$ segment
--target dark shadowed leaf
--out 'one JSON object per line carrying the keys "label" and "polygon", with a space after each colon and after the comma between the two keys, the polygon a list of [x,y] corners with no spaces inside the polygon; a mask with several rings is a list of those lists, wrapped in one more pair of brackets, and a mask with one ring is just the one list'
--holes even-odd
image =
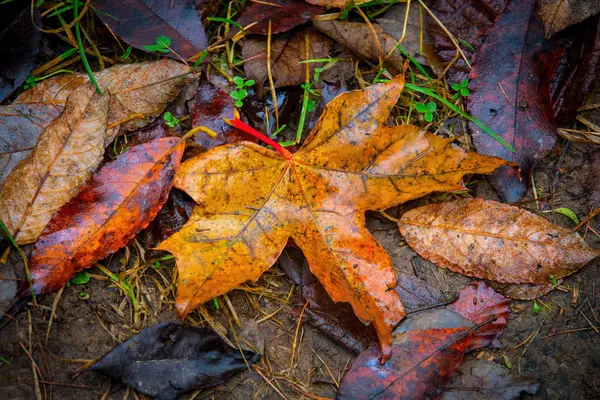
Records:
{"label": "dark shadowed leaf", "polygon": [[33,7],[34,13],[32,20],[29,4],[19,2],[2,5],[2,15],[0,19],[0,47],[2,51],[2,60],[0,64],[0,102],[15,91],[27,78],[35,67],[41,39],[41,31],[34,26],[33,21],[40,25],[38,7]]}
{"label": "dark shadowed leaf", "polygon": [[[486,281],[497,292],[508,298],[520,300],[531,300],[544,295],[555,289],[555,285],[551,282],[550,283],[534,285],[535,284],[508,284],[492,281]],[[557,284],[562,283],[563,279],[558,279]]]}
{"label": "dark shadowed leaf", "polygon": [[34,252],[30,260],[30,268],[33,289],[38,294],[51,292],[66,283],[76,272],[92,266],[94,262],[111,254],[126,244],[138,231],[147,226],[162,206],[172,185],[174,173],[179,166],[185,143],[178,138],[164,138],[131,148],[116,159],[99,169],[84,186],[76,197],[59,209],[35,244]]}
{"label": "dark shadowed leaf", "polygon": [[206,149],[228,143],[239,141],[241,139],[248,140],[248,136],[227,124],[224,119],[232,119],[234,116],[234,99],[230,97],[227,92],[209,82],[201,82],[195,97],[190,104],[190,113],[193,127],[204,126],[216,132],[217,136],[213,138],[202,132],[197,133],[194,137],[194,141]]}
{"label": "dark shadowed leaf", "polygon": [[237,372],[244,370],[259,359],[259,355],[253,352],[244,350],[242,355],[239,350],[229,346],[212,329],[188,326],[175,322],[166,322],[149,327],[117,346],[88,369],[120,380],[127,385],[145,394],[161,400],[170,400],[189,390],[218,385]]}
{"label": "dark shadowed leaf", "polygon": [[248,6],[237,20],[240,25],[245,26],[255,22],[258,23],[246,31],[255,34],[267,35],[269,20],[271,20],[271,33],[275,34],[287,31],[310,20],[311,18],[324,12],[325,8],[323,7],[312,5],[302,0],[271,0],[263,2],[250,2]]}
{"label": "dark shadowed leaf", "polygon": [[[144,46],[155,44],[158,37],[163,36],[171,40],[170,48],[184,58],[188,58],[204,50],[207,46],[207,39],[194,1],[190,0],[129,0],[125,1],[111,0],[93,0],[93,4],[99,17],[118,37],[134,47],[145,51]],[[168,52],[164,55],[177,59],[175,55]]]}
{"label": "dark shadowed leaf", "polygon": [[[410,316],[394,333],[391,358],[383,365],[379,363],[376,347],[372,347],[359,355],[341,384],[337,399],[423,399],[428,396],[435,397],[440,395],[444,387],[460,364],[464,353],[488,345],[492,338],[500,334],[504,325],[500,324],[494,326],[487,324],[478,329],[475,322],[466,318],[473,313],[460,306],[461,315],[446,309],[440,309]],[[487,314],[491,317],[484,322],[503,317],[494,312],[505,299],[492,293],[486,293],[485,310],[481,310],[477,315]],[[473,286],[469,285],[461,291],[461,301],[469,300],[473,301]]]}
{"label": "dark shadowed leaf", "polygon": [[45,128],[62,110],[62,106],[57,106],[36,103],[32,104],[19,104],[4,106],[0,106],[0,189],[9,174],[19,161],[29,154],[35,145],[40,134]]}
{"label": "dark shadowed leaf", "polygon": [[453,377],[448,384],[441,398],[443,400],[490,400],[494,399],[503,400],[519,399],[521,394],[524,393],[535,395],[539,389],[539,385],[535,378],[520,375],[515,371],[501,365],[497,363],[488,361],[484,359],[473,359],[465,362],[460,366]]}
{"label": "dark shadowed leaf", "polygon": [[600,2],[596,0],[540,0],[539,13],[543,21],[546,37],[550,37],[554,34],[572,25],[582,21],[600,12]]}
{"label": "dark shadowed leaf", "polygon": [[[294,86],[305,82],[305,65],[300,63],[302,60],[327,58],[333,42],[324,35],[313,30],[304,30],[293,33],[289,36],[275,39],[271,44],[271,69],[275,87]],[[245,41],[243,49],[243,59],[248,60],[244,64],[244,72],[261,87],[267,77],[267,40],[260,38],[250,38]],[[322,67],[324,63],[309,63],[309,71],[311,78],[315,67]],[[306,54],[306,35],[308,35],[308,58]]]}
{"label": "dark shadowed leaf", "polygon": [[[516,169],[509,167],[501,167],[487,179],[507,203],[518,201],[525,193],[529,185],[531,171],[535,164],[549,152],[556,140],[556,130],[549,91],[549,82],[543,74],[544,37],[541,22],[535,10],[535,0],[524,0],[512,3],[488,33],[486,40],[474,57],[470,88],[472,93],[468,103],[471,114],[497,133],[516,150],[513,153],[490,136],[475,124],[469,123],[478,153],[501,157],[518,164],[521,169],[521,177]],[[545,70],[553,70],[546,66]]]}
{"label": "dark shadowed leaf", "polygon": [[152,221],[140,234],[146,244],[146,248],[151,248],[156,247],[159,243],[179,230],[188,220],[192,214],[195,203],[186,193],[173,187],[166,202]]}

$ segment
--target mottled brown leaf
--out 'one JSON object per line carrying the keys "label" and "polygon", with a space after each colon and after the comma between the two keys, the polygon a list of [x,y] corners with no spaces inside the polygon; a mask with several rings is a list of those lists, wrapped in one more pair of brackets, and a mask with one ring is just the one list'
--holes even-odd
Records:
{"label": "mottled brown leaf", "polygon": [[[188,66],[172,61],[122,65],[97,73],[98,82],[104,93],[99,96],[90,82],[84,82],[71,92],[61,114],[45,128],[32,152],[13,169],[0,193],[0,212],[8,229],[20,244],[31,243],[36,239],[50,220],[55,211],[71,199],[100,163],[106,145],[110,143],[119,131],[134,130],[145,125],[161,113],[167,103],[177,95],[182,85],[187,82]],[[144,117],[128,121],[112,129],[107,129],[110,124],[117,123],[138,112]],[[57,86],[47,84],[51,90],[47,97],[52,97]],[[43,98],[43,92],[36,92],[35,98]]]}
{"label": "mottled brown leaf", "polygon": [[247,33],[267,35],[268,31],[269,20],[271,20],[271,33],[274,34],[285,32],[297,26],[305,23],[314,17],[324,12],[325,8],[313,5],[303,0],[271,0],[263,2],[250,2],[248,6],[236,21],[243,26],[247,26],[252,23],[257,23],[247,30]]}
{"label": "mottled brown leaf", "polygon": [[594,0],[539,0],[539,13],[543,21],[546,37],[549,38],[554,34],[572,25],[580,22],[600,12],[600,1]]}
{"label": "mottled brown leaf", "polygon": [[[403,58],[401,52],[395,47],[398,40],[387,33],[378,25],[374,23],[372,25],[377,35],[377,40],[368,25],[361,22],[335,21],[314,21],[313,24],[316,28],[347,48],[362,57],[375,63],[378,63],[381,56],[389,67],[391,67],[393,72],[399,72],[403,70]],[[381,47],[382,53],[379,53],[378,42]],[[390,57],[386,58],[392,49],[393,51]]]}
{"label": "mottled brown leaf", "polygon": [[[155,44],[158,37],[163,35],[171,40],[170,48],[182,57],[186,59],[204,50],[208,43],[194,0],[93,0],[93,6],[99,11],[95,14],[121,39],[136,48],[147,51],[143,46]],[[179,59],[176,55],[170,52],[160,53],[172,58]]]}
{"label": "mottled brown leaf", "polygon": [[123,246],[153,219],[166,200],[175,172],[179,166],[185,144],[180,138],[164,138],[131,148],[111,162],[105,165],[84,185],[79,194],[57,212],[35,244],[33,255],[29,260],[33,291],[37,294],[48,293],[62,286],[77,272],[92,265]]}
{"label": "mottled brown leaf", "polygon": [[[271,46],[271,70],[275,87],[295,86],[305,82],[305,65],[299,62],[309,59],[327,58],[332,44],[331,40],[325,36],[313,30],[306,30],[293,33],[289,36],[273,40]],[[244,71],[248,77],[255,80],[260,88],[267,78],[267,40],[260,38],[249,38],[244,41],[243,52],[243,59],[248,60],[244,64]],[[309,68],[311,75],[315,68],[324,65],[320,63],[310,63]],[[305,36],[308,36],[309,44],[307,58]]]}
{"label": "mottled brown leaf", "polygon": [[552,224],[546,219],[516,207],[482,199],[463,199],[445,203],[428,205],[411,210],[403,215],[399,223],[400,231],[409,245],[419,254],[437,265],[465,275],[506,283],[514,283],[549,284],[552,275],[557,279],[570,275],[600,254],[599,250],[592,250],[578,234]]}
{"label": "mottled brown leaf", "polygon": [[502,167],[487,179],[506,202],[517,202],[525,193],[529,185],[531,172],[535,164],[549,152],[556,140],[556,129],[549,90],[549,81],[544,74],[544,63],[541,57],[545,55],[543,31],[539,17],[535,12],[535,0],[523,0],[512,3],[488,33],[486,41],[475,55],[470,76],[471,95],[468,102],[468,108],[472,115],[480,120],[516,149],[513,153],[473,123],[469,124],[475,145],[479,153],[497,156],[518,164],[521,169],[520,176],[517,170],[511,167]]}

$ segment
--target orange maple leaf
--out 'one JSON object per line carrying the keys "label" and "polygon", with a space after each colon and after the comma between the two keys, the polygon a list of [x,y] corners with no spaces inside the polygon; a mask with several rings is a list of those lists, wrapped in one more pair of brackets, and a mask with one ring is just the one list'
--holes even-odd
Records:
{"label": "orange maple leaf", "polygon": [[175,186],[187,192],[198,204],[187,224],[158,247],[175,255],[179,273],[177,300],[178,314],[183,318],[193,308],[236,287],[247,280],[256,280],[275,263],[290,237],[300,246],[315,274],[335,302],[349,302],[362,322],[374,322],[384,356],[389,353],[392,329],[406,314],[395,288],[395,279],[390,258],[365,228],[365,211],[383,209],[437,191],[450,191],[464,188],[462,178],[464,174],[489,173],[507,162],[500,159],[467,152],[451,144],[451,139],[440,138],[411,125],[385,126],[385,121],[403,89],[405,79],[400,75],[389,82],[342,94],[329,103],[318,123],[299,151],[293,154],[281,149],[279,153],[250,142],[241,142],[217,147],[183,163],[175,178]]}

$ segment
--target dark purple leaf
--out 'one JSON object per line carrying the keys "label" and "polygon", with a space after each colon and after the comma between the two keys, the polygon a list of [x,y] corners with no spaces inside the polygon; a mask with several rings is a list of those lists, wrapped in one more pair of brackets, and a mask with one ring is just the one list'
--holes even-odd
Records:
{"label": "dark purple leaf", "polygon": [[274,34],[284,32],[289,30],[308,21],[315,16],[324,12],[325,8],[309,4],[302,0],[269,0],[262,3],[252,1],[237,20],[240,25],[245,26],[255,22],[259,22],[248,30],[249,33],[267,35],[269,20],[271,21],[271,33]]}

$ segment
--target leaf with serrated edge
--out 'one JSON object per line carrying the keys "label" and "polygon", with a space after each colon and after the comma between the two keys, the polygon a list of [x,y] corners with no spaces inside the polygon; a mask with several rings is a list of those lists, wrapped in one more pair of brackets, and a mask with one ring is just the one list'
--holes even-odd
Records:
{"label": "leaf with serrated edge", "polygon": [[517,207],[481,199],[462,199],[446,203],[429,205],[411,210],[403,215],[399,223],[399,229],[408,244],[419,254],[437,265],[465,275],[506,283],[517,283],[548,284],[552,275],[557,279],[570,275],[600,254],[597,250],[591,249],[578,234],[557,226],[545,219]]}
{"label": "leaf with serrated edge", "polygon": [[375,324],[384,353],[388,353],[392,327],[405,316],[404,308],[394,290],[395,279],[389,257],[365,228],[365,211],[381,209],[437,191],[461,190],[463,174],[491,172],[506,161],[463,151],[452,145],[451,140],[438,137],[410,125],[387,127],[384,123],[403,89],[404,77],[399,76],[389,82],[342,94],[328,104],[321,118],[299,151],[287,159],[275,152],[252,143],[244,142],[217,147],[184,163],[175,178],[175,186],[185,191],[199,203],[190,220],[181,230],[158,247],[175,254],[179,272],[177,303],[179,317],[184,317],[193,308],[232,289],[247,280],[255,280],[275,262],[290,237],[302,248],[312,270],[334,301],[349,302],[360,319]]}
{"label": "leaf with serrated edge", "polygon": [[[0,193],[0,215],[5,215],[5,224],[20,245],[30,243],[36,239],[50,220],[54,212],[68,201],[78,192],[79,186],[85,182],[101,161],[105,146],[113,140],[117,132],[137,129],[147,124],[163,110],[167,103],[177,95],[181,87],[188,79],[185,74],[189,71],[188,67],[177,62],[164,60],[159,62],[122,65],[107,69],[97,74],[97,80],[104,93],[101,97],[89,82],[84,82],[74,89],[68,97],[63,111],[42,133],[33,151],[13,169]],[[111,129],[107,127],[137,113],[143,114],[143,118],[131,120]],[[47,83],[51,98],[56,86]]]}

